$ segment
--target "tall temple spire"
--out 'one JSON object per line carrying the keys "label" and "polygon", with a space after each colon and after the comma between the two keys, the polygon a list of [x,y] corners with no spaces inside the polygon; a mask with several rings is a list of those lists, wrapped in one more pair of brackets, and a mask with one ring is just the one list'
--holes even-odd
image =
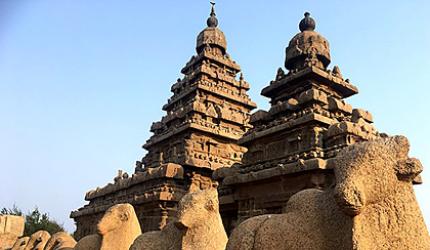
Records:
{"label": "tall temple spire", "polygon": [[250,88],[249,84],[240,74],[241,68],[227,53],[227,46],[225,34],[217,27],[218,23],[213,2],[212,7],[206,26],[198,35],[196,43],[196,52],[181,70],[184,76],[175,81],[171,88],[172,96],[163,107],[165,115],[151,126],[152,135],[143,146],[148,152],[136,165],[134,174],[130,176],[117,176],[113,184],[90,191],[86,196],[89,204],[70,215],[76,220],[78,238],[96,232],[96,223],[107,207],[124,201],[134,206],[144,232],[159,230],[175,217],[178,203],[182,196],[195,187],[206,188],[212,186],[212,171],[222,167],[227,167],[240,163],[247,148],[238,145],[238,141],[250,128],[250,113],[256,106],[247,93]]}
{"label": "tall temple spire", "polygon": [[210,17],[207,19],[207,23],[208,27],[210,27],[214,28],[218,26],[218,19],[216,17],[215,9],[214,5],[215,7],[215,2],[210,2],[212,6],[211,9]]}

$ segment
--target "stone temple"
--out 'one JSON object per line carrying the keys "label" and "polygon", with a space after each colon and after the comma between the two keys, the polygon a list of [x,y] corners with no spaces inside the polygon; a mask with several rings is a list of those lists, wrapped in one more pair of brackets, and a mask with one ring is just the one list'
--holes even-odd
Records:
{"label": "stone temple", "polygon": [[[185,75],[171,87],[173,95],[163,107],[166,114],[161,120],[152,124],[151,129],[153,135],[143,146],[148,152],[142,160],[137,162],[135,172],[131,176],[120,171],[112,183],[88,192],[85,198],[89,203],[70,214],[78,226],[75,234],[78,239],[95,232],[97,223],[107,209],[116,203],[131,203],[134,207],[143,231],[159,230],[175,217],[178,202],[187,191],[197,188],[204,189],[212,185],[216,180],[219,184],[220,210],[225,228],[229,232],[241,222],[255,215],[281,213],[285,204],[293,194],[308,188],[326,189],[334,184],[333,159],[340,150],[346,146],[380,136],[373,124],[372,116],[368,111],[354,108],[344,100],[359,91],[348,79],[344,78],[338,66],[328,68],[331,59],[328,40],[315,31],[316,22],[307,12],[299,25],[300,32],[291,39],[285,51],[285,69],[279,68],[273,81],[260,94],[269,98],[271,106],[268,111],[260,110],[251,115],[251,111],[256,107],[247,94],[250,86],[240,73],[240,66],[228,55],[225,35],[219,28],[213,6],[207,26],[197,37],[196,53],[181,71]],[[419,175],[414,181],[416,185],[421,182]]]}
{"label": "stone temple", "polygon": [[250,111],[256,107],[247,94],[250,87],[240,72],[240,67],[227,52],[227,42],[224,34],[218,27],[218,21],[213,7],[206,25],[208,26],[197,36],[196,52],[181,71],[185,76],[172,85],[171,90],[174,94],[162,108],[167,113],[161,120],[152,124],[151,129],[153,135],[143,146],[148,152],[142,160],[136,163],[135,173],[131,176],[121,171],[112,184],[88,192],[85,198],[89,204],[71,213],[71,217],[76,221],[77,231],[75,235],[79,238],[95,232],[95,226],[107,208],[117,203],[129,203],[133,205],[144,231],[160,230],[175,214],[178,201],[190,188],[202,188],[212,185],[211,175],[214,170],[240,162],[247,148],[236,143],[249,129]]}

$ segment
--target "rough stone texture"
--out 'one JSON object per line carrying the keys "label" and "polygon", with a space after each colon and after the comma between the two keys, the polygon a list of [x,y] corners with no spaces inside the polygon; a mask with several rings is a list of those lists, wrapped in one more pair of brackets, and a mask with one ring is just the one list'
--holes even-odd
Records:
{"label": "rough stone texture", "polygon": [[100,250],[101,242],[102,242],[102,238],[100,235],[96,234],[91,234],[93,235],[88,235],[84,237],[78,241],[74,248],[74,250]]}
{"label": "rough stone texture", "polygon": [[414,193],[412,181],[423,171],[422,166],[418,159],[408,157],[410,147],[407,138],[400,136],[380,139],[375,142],[358,144],[348,148],[340,153],[335,171],[336,176],[339,180],[335,190],[335,195],[340,206],[344,212],[354,217],[353,230],[353,249],[397,249],[401,250],[414,249],[430,249],[430,237]]}
{"label": "rough stone texture", "polygon": [[51,236],[48,232],[43,230],[39,230],[31,235],[29,240],[27,244],[24,249],[25,250],[43,250],[46,244],[50,238]]}
{"label": "rough stone texture", "polygon": [[50,238],[45,246],[44,250],[64,250],[68,248],[74,248],[76,244],[75,240],[72,236],[65,232],[58,232],[51,236],[51,238]]}
{"label": "rough stone texture", "polygon": [[25,220],[24,217],[20,216],[8,215],[0,215],[0,234],[6,233],[10,233],[15,235],[19,237],[23,235],[24,229]]}
{"label": "rough stone texture", "polygon": [[27,236],[25,237],[19,238],[14,244],[11,250],[24,250],[30,239],[31,238]]}
{"label": "rough stone texture", "polygon": [[372,125],[372,118],[369,112],[352,108],[344,99],[359,92],[357,88],[343,77],[337,65],[331,71],[328,67],[331,59],[328,41],[315,31],[315,21],[307,13],[301,24],[301,32],[294,36],[286,49],[285,65],[289,73],[279,67],[275,79],[260,93],[270,98],[271,108],[267,111],[258,111],[251,116],[250,122],[253,127],[238,141],[249,150],[244,154],[242,163],[236,164],[230,169],[217,169],[213,176],[220,184],[220,209],[224,224],[229,232],[239,223],[250,217],[265,214],[281,213],[284,205],[292,195],[306,188],[326,189],[334,182],[332,166],[329,162],[343,148],[354,143],[375,138],[380,135]]}
{"label": "rough stone texture", "polygon": [[287,205],[285,214],[264,215],[251,218],[249,222],[245,220],[244,231],[241,224],[234,230],[230,238],[227,249],[229,250],[236,249],[246,250],[257,249],[273,250],[292,249],[323,250],[342,249],[352,249],[351,237],[352,219],[340,211],[340,210],[334,201],[332,192],[313,189],[307,189],[292,196]]}
{"label": "rough stone texture", "polygon": [[19,216],[7,215],[0,215],[0,250],[3,249],[7,249],[12,248],[13,245],[18,238],[23,235],[25,222],[24,217]]}
{"label": "rough stone texture", "polygon": [[10,233],[3,233],[5,234],[0,234],[0,250],[3,250],[11,248],[14,245],[15,241],[19,238],[15,235]]}
{"label": "rough stone texture", "polygon": [[173,222],[169,222],[161,231],[153,231],[147,232],[143,234],[136,238],[136,239],[130,248],[130,250],[143,250],[141,249],[150,250],[170,250],[181,249],[182,245],[181,241],[183,236],[183,232],[176,227]]}
{"label": "rough stone texture", "polygon": [[129,204],[118,204],[108,209],[103,217],[97,226],[99,234],[102,236],[102,240],[100,250],[107,250],[111,249],[124,250],[128,250],[138,235],[139,236],[141,233],[141,229],[136,215],[133,206]]}
{"label": "rough stone texture", "polygon": [[406,137],[381,138],[374,141],[358,143],[348,147],[338,154],[335,167],[336,187],[323,191],[315,189],[309,189],[302,191],[291,197],[287,204],[284,214],[274,215],[265,215],[251,218],[242,223],[233,231],[227,246],[227,250],[288,249],[316,249],[320,250],[329,249],[358,249],[362,250],[379,249],[430,249],[430,238],[414,195],[412,183],[413,179],[422,171],[422,167],[418,160],[408,157],[409,145]]}
{"label": "rough stone texture", "polygon": [[139,250],[143,249],[152,250],[190,250],[194,249],[207,250],[224,250],[228,239],[223,227],[221,218],[219,213],[218,196],[215,188],[210,188],[205,190],[192,192],[184,196],[179,203],[178,217],[177,221],[169,223],[165,228],[160,231],[146,233],[138,237],[129,250]]}
{"label": "rough stone texture", "polygon": [[97,226],[98,234],[91,235],[83,238],[76,244],[75,249],[82,250],[88,250],[92,249],[103,250],[128,250],[134,241],[141,233],[140,225],[135,212],[133,206],[129,204],[117,204],[108,209],[103,216]]}
{"label": "rough stone texture", "polygon": [[[239,73],[241,68],[230,56],[227,52],[227,43],[223,32],[217,27],[218,23],[213,8],[208,21],[208,26],[197,37],[196,51],[197,55],[192,56],[181,71],[185,76],[174,83],[171,89],[173,95],[163,107],[167,114],[159,121],[152,124],[150,131],[154,133],[143,147],[149,151],[142,160],[137,162],[134,175],[130,175],[120,172],[115,179],[114,183],[87,193],[86,198],[89,204],[71,213],[71,217],[77,222],[77,230],[75,234],[78,239],[86,235],[95,233],[95,226],[108,207],[120,203],[129,203],[134,206],[142,227],[143,231],[159,230],[175,217],[178,202],[187,191],[193,180],[200,179],[199,183],[207,183],[211,186],[211,176],[213,170],[241,162],[242,157],[246,150],[243,146],[238,146],[237,141],[249,128],[250,111],[256,107],[255,103],[251,101],[247,93],[249,85]],[[167,173],[164,168],[175,169],[176,173]]]}

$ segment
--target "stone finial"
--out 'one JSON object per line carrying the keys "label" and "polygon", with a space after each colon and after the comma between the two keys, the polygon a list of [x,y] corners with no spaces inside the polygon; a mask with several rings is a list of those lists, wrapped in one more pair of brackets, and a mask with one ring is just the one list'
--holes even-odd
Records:
{"label": "stone finial", "polygon": [[304,18],[301,20],[299,24],[299,28],[301,32],[306,31],[311,31],[315,30],[316,24],[315,20],[314,19],[310,17],[310,13],[309,12],[305,12],[304,14]]}
{"label": "stone finial", "polygon": [[310,14],[306,11],[304,19],[301,20],[299,24],[300,33],[296,34],[290,41],[286,51],[286,58],[285,65],[288,70],[300,70],[306,67],[310,67],[314,66],[325,70],[330,63],[331,59],[328,41],[321,35],[315,31],[314,31],[316,24],[314,19],[310,17]]}
{"label": "stone finial", "polygon": [[277,71],[276,78],[277,81],[281,79],[285,76],[285,72],[284,71],[280,66]]}
{"label": "stone finial", "polygon": [[210,16],[207,20],[207,27],[198,35],[197,40],[197,45],[196,47],[197,53],[201,53],[205,47],[217,47],[221,49],[224,56],[226,53],[227,44],[225,36],[222,31],[218,27],[218,20],[216,16],[215,9],[214,7],[215,3],[211,1],[212,7]]}
{"label": "stone finial", "polygon": [[218,25],[218,19],[216,18],[215,7],[214,9],[215,3],[216,2],[210,2],[212,6],[211,9],[210,17],[207,19],[207,23],[208,27],[217,27]]}
{"label": "stone finial", "polygon": [[333,75],[337,76],[341,78],[342,78],[342,75],[339,67],[337,66],[338,65],[334,66],[332,73],[333,71]]}

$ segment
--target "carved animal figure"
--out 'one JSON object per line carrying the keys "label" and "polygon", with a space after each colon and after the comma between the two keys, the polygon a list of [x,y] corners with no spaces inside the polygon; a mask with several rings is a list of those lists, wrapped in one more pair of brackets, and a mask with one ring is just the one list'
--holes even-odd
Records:
{"label": "carved animal figure", "polygon": [[397,136],[379,140],[373,143],[365,143],[345,149],[339,159],[336,175],[340,180],[337,184],[335,191],[336,200],[345,213],[353,217],[353,244],[355,249],[430,249],[430,237],[428,232],[413,189],[412,181],[422,172],[423,168],[419,160],[408,157],[410,146],[406,137]]}
{"label": "carved animal figure", "polygon": [[29,240],[24,250],[43,250],[47,242],[51,236],[48,232],[43,230],[39,230],[31,235]]}
{"label": "carved animal figure", "polygon": [[26,236],[28,237],[23,237],[18,239],[14,244],[11,250],[24,250],[24,249],[28,242],[30,238],[30,237]]}
{"label": "carved animal figure", "polygon": [[59,232],[53,235],[52,235],[45,246],[44,250],[58,250],[73,249],[73,248],[76,244],[76,242],[74,238],[67,233],[65,232]]}
{"label": "carved animal figure", "polygon": [[430,238],[420,211],[413,191],[412,180],[423,170],[419,161],[408,157],[409,147],[408,139],[401,136],[387,138],[381,138],[374,141],[358,143],[344,149],[338,154],[335,168],[336,186],[332,189],[324,191],[313,189],[304,190],[291,197],[285,209],[285,214],[260,216],[249,219],[238,226],[233,232],[227,245],[227,250],[292,249],[358,249],[362,250],[385,249],[405,250],[410,249],[430,249]]}
{"label": "carved animal figure", "polygon": [[218,194],[215,188],[211,188],[206,190],[193,192],[186,194],[181,200],[179,204],[177,221],[171,222],[161,231],[145,233],[138,237],[133,244],[130,250],[188,250],[194,249],[205,250],[224,250],[228,239],[223,227],[221,218],[219,212]]}
{"label": "carved animal figure", "polygon": [[77,250],[119,250],[128,250],[134,241],[141,233],[141,231],[139,223],[133,207],[129,204],[120,204],[113,206],[107,210],[97,226],[98,234],[87,236],[80,240],[76,245],[74,249]]}

